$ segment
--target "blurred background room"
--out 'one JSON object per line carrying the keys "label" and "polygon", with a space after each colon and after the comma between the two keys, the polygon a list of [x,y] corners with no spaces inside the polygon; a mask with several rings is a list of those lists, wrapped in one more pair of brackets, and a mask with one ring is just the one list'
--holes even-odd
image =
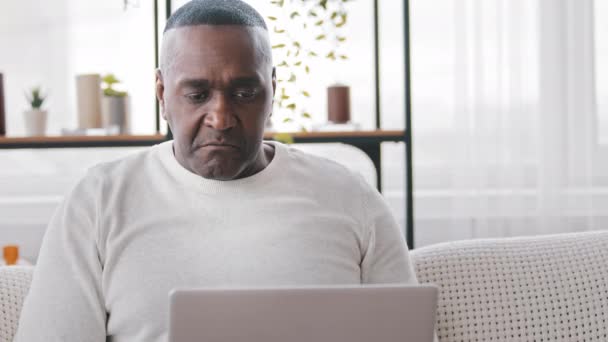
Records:
{"label": "blurred background room", "polygon": [[[603,229],[608,228],[608,2],[595,0],[248,0],[266,17],[279,81],[268,138],[294,144],[298,148],[336,160],[359,172],[373,185],[379,187],[414,248],[452,240],[546,234]],[[35,262],[45,228],[57,204],[91,165],[129,154],[165,140],[169,129],[159,116],[154,91],[154,72],[158,62],[159,43],[167,14],[185,2],[180,0],[23,0],[2,2],[0,10],[0,246],[19,245],[22,257]]]}

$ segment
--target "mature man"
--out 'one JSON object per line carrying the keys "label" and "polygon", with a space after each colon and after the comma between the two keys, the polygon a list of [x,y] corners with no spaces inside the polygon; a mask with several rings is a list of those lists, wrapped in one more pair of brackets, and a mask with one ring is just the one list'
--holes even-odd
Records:
{"label": "mature man", "polygon": [[167,336],[169,291],[176,287],[195,287],[416,282],[403,237],[381,196],[361,179],[336,163],[308,155],[278,143],[262,141],[265,123],[272,110],[275,79],[267,30],[264,21],[254,9],[239,0],[204,0],[190,2],[176,12],[168,21],[163,40],[161,69],[157,73],[157,96],[175,139],[122,159],[93,167],[67,197],[54,216],[46,233],[29,294],[24,307],[16,340],[20,342],[51,341],[139,341],[165,341]]}

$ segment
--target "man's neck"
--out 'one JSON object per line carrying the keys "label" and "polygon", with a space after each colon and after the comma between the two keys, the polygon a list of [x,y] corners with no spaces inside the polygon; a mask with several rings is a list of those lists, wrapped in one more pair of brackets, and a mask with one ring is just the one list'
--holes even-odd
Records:
{"label": "man's neck", "polygon": [[269,144],[262,142],[261,148],[257,158],[255,162],[248,168],[243,171],[236,179],[245,178],[251,176],[260,172],[266,168],[272,161],[274,157],[275,153],[275,147],[271,144]]}

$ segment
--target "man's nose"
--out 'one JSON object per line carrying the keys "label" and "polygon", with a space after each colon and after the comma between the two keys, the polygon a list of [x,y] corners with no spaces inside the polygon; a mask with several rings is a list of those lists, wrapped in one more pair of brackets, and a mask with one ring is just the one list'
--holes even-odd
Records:
{"label": "man's nose", "polygon": [[208,104],[208,110],[204,120],[205,125],[212,128],[216,130],[228,130],[236,125],[236,118],[232,110],[229,100],[226,95],[219,93],[214,95],[210,102]]}

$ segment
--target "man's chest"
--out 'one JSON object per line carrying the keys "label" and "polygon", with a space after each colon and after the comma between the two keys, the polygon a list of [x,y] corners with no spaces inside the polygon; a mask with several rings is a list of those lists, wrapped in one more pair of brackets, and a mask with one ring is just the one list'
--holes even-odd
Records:
{"label": "man's chest", "polygon": [[178,287],[257,286],[360,283],[361,239],[355,228],[357,223],[347,216],[323,210],[316,210],[307,215],[297,214],[284,215],[269,211],[260,210],[256,213],[243,212],[228,215],[224,212],[218,215],[201,207],[202,215],[192,212],[187,217],[184,213],[166,214],[162,220],[145,218],[122,222],[124,227],[113,227],[105,240],[105,253],[103,283],[104,296],[110,317],[107,328],[118,331],[135,328],[114,318],[146,315],[162,326],[167,322],[168,294],[171,289]]}

